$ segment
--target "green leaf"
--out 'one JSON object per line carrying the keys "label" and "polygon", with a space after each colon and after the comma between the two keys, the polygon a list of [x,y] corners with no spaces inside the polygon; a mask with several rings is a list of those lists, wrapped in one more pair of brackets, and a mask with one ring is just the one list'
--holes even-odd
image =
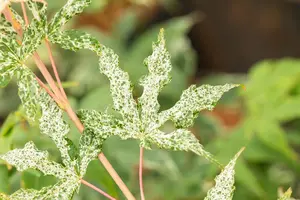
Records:
{"label": "green leaf", "polygon": [[292,120],[300,116],[300,112],[298,109],[294,109],[300,105],[300,96],[291,96],[293,97],[288,97],[279,105],[275,108],[274,109],[274,115],[273,115],[275,119],[281,122],[284,122]]}
{"label": "green leaf", "polygon": [[145,59],[144,63],[148,68],[149,74],[141,79],[140,83],[144,88],[142,96],[138,99],[139,105],[141,109],[141,121],[146,127],[151,128],[151,123],[157,121],[158,116],[157,116],[160,106],[157,99],[159,93],[164,86],[169,83],[171,79],[170,76],[170,72],[172,68],[171,64],[170,55],[165,47],[165,42],[163,30],[162,28],[159,34],[157,43],[153,43],[153,51],[152,55]]}
{"label": "green leaf", "polygon": [[0,192],[8,192],[9,188],[9,171],[6,165],[0,165],[0,178],[1,176],[0,183]]}
{"label": "green leaf", "polygon": [[88,6],[91,2],[91,0],[68,0],[68,1],[60,11],[56,13],[50,22],[48,27],[49,31],[48,34],[50,35],[54,34],[74,16],[82,12],[84,8]]}
{"label": "green leaf", "polygon": [[276,123],[260,121],[261,124],[257,124],[257,128],[256,129],[258,138],[267,146],[276,151],[280,153],[290,159],[296,161],[297,157],[297,155],[293,149],[289,146],[287,137],[283,130]]}
{"label": "green leaf", "polygon": [[54,34],[49,37],[50,41],[53,43],[59,44],[62,48],[74,51],[76,51],[80,49],[88,49],[94,52],[99,53],[100,49],[100,44],[98,40],[89,34],[82,31],[72,30],[68,30],[66,31],[62,31]]}
{"label": "green leaf", "polygon": [[159,115],[159,120],[160,120],[159,124],[162,124],[168,120],[172,120],[177,127],[188,127],[193,125],[194,120],[198,115],[200,111],[205,109],[212,110],[216,104],[218,100],[222,97],[223,94],[233,88],[239,86],[232,84],[226,84],[222,86],[216,86],[204,85],[197,87],[193,85],[183,92],[179,101],[171,108],[165,111],[162,111]]}
{"label": "green leaf", "polygon": [[2,137],[6,137],[10,135],[11,132],[16,124],[17,122],[18,124],[18,119],[15,113],[13,112],[14,113],[10,113],[7,117],[2,125],[1,124],[0,138]]}
{"label": "green leaf", "polygon": [[215,179],[216,184],[215,185],[213,188],[208,191],[207,195],[204,200],[215,200],[219,199],[226,200],[231,200],[233,196],[234,188],[235,190],[234,183],[234,177],[235,173],[234,168],[237,159],[244,149],[244,148],[239,151],[224,169]]}

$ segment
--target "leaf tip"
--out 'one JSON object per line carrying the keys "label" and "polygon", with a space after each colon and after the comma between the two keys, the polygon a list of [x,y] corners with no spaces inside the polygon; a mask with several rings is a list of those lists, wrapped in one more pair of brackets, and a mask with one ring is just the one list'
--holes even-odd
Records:
{"label": "leaf tip", "polygon": [[158,42],[161,43],[163,44],[161,45],[165,45],[165,32],[164,28],[161,28],[158,36]]}

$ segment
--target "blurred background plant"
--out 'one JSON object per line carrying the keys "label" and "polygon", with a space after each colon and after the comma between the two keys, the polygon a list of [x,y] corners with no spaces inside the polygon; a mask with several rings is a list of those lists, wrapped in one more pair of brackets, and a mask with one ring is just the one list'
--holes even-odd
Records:
{"label": "blurred background plant", "polygon": [[[291,1],[274,1],[271,6],[266,0],[258,2],[247,0],[239,1],[229,0],[222,3],[213,1],[145,0],[99,0],[94,2],[83,14],[74,19],[69,26],[87,31],[98,38],[100,42],[114,49],[119,56],[122,68],[128,72],[135,87],[135,96],[141,95],[141,89],[137,82],[138,78],[146,73],[147,69],[143,65],[143,59],[151,54],[151,43],[155,40],[159,28],[165,28],[168,48],[172,56],[173,69],[172,74],[172,81],[162,92],[159,98],[163,109],[168,108],[177,101],[182,91],[191,84],[207,84],[244,83],[243,89],[232,91],[225,95],[214,111],[201,113],[193,128],[193,132],[210,152],[216,155],[222,163],[226,163],[243,146],[247,147],[236,166],[236,191],[233,199],[258,200],[276,199],[277,189],[281,187],[285,189],[290,186],[294,189],[293,196],[300,199],[300,164],[299,160],[300,144],[300,68],[300,59],[283,57],[300,57],[299,39],[300,23],[296,18],[299,5]],[[213,179],[218,172],[215,167],[191,153],[161,151],[163,150],[145,151],[144,177],[145,193],[147,199],[202,199],[208,190],[214,183]],[[98,61],[95,55],[87,51],[72,52],[53,47],[54,53],[59,67],[59,71],[74,108],[81,108],[113,111],[108,82],[98,71]],[[16,86],[11,84],[6,88],[0,90],[0,154],[13,148],[21,147],[29,140],[33,140],[39,148],[49,150],[53,159],[60,160],[59,154],[51,140],[39,133],[38,126],[29,126],[20,106]],[[104,152],[132,191],[138,195],[138,167],[139,147],[135,141],[121,141],[115,137],[105,143]],[[0,192],[11,193],[20,187],[39,189],[56,181],[53,177],[42,176],[39,172],[32,170],[20,173],[10,166],[0,163]],[[86,179],[113,195],[122,197],[113,181],[98,161],[90,163]],[[103,197],[88,188],[81,187],[81,193],[74,199],[102,199]],[[62,6],[65,1],[50,1],[49,10],[54,12]],[[46,65],[50,66],[45,49],[41,48],[39,52]],[[72,139],[79,139],[76,129],[72,126]],[[168,124],[164,129],[172,129],[172,124]],[[28,66],[34,67],[33,61],[29,61]]]}

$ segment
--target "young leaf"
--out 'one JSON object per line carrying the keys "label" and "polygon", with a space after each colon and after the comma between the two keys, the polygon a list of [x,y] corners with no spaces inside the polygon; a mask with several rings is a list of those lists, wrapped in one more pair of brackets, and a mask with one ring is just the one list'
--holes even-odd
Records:
{"label": "young leaf", "polygon": [[213,188],[208,191],[207,195],[204,200],[230,200],[232,199],[234,190],[235,189],[234,184],[234,173],[235,175],[234,167],[236,163],[237,158],[238,158],[244,149],[243,147],[234,157],[224,169],[215,179],[216,184]]}
{"label": "young leaf", "polygon": [[62,9],[60,9],[60,11],[56,13],[52,19],[49,24],[49,30],[48,34],[50,35],[55,34],[56,30],[57,31],[64,25],[74,16],[82,12],[84,8],[88,6],[91,2],[91,0],[68,0],[68,1]]}

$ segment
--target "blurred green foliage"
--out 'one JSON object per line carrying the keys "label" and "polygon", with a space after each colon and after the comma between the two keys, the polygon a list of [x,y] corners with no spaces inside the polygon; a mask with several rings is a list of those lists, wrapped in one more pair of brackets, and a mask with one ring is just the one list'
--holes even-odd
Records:
{"label": "blurred green foliage", "polygon": [[[294,59],[268,60],[257,63],[252,69],[247,76],[239,76],[223,75],[213,76],[200,81],[194,80],[195,73],[196,55],[187,37],[188,32],[195,22],[196,16],[192,15],[176,18],[154,26],[132,40],[128,40],[137,27],[137,15],[130,9],[115,26],[110,35],[91,28],[84,28],[95,36],[104,44],[112,48],[120,57],[121,66],[128,72],[135,86],[135,95],[139,96],[142,90],[137,84],[137,80],[146,73],[146,67],[142,65],[143,59],[151,53],[151,42],[155,40],[159,28],[163,27],[166,31],[167,47],[171,54],[173,67],[171,84],[164,88],[159,98],[163,109],[167,108],[178,100],[183,89],[187,88],[191,81],[210,84],[233,83],[245,83],[246,90],[232,91],[225,95],[220,104],[230,109],[238,109],[242,114],[240,121],[234,128],[227,128],[216,115],[201,114],[192,130],[205,146],[207,150],[215,154],[222,163],[226,163],[243,146],[247,147],[236,166],[236,191],[233,199],[258,200],[276,199],[277,187],[287,187],[292,186],[295,197],[300,197],[300,164],[298,156],[300,149],[300,108],[300,70],[299,66],[300,60]],[[214,185],[213,179],[218,172],[217,168],[206,161],[191,153],[181,152],[168,152],[159,149],[145,152],[145,169],[144,176],[145,194],[148,199],[203,199],[208,189]],[[112,100],[109,94],[108,80],[98,72],[98,58],[88,51],[72,52],[54,48],[54,54],[59,66],[61,76],[65,82],[70,99],[75,109],[81,108],[112,111]],[[51,140],[40,134],[37,126],[29,126],[21,108],[18,108],[19,102],[15,85],[0,90],[0,118],[6,118],[0,129],[0,153],[4,153],[11,149],[24,146],[27,141],[33,140],[38,148],[48,150],[54,160],[60,161],[59,153]],[[115,168],[134,193],[138,195],[138,170],[139,147],[135,141],[122,141],[117,138],[112,138],[104,145],[104,152]],[[44,186],[52,184],[56,181],[53,177],[42,176],[39,172],[31,170],[21,173],[3,163],[0,167],[0,192],[11,193],[21,187],[39,189]],[[86,179],[112,195],[123,198],[115,184],[99,161],[93,161],[88,168]],[[80,194],[74,198],[94,200],[104,198],[89,188],[82,186]],[[108,2],[92,1],[96,2],[88,12],[103,8]],[[50,64],[45,50],[41,48],[40,53],[45,63]],[[80,134],[72,127],[71,139],[78,139]],[[55,0],[49,7],[55,9],[63,4]],[[172,129],[172,123],[163,128]]]}

